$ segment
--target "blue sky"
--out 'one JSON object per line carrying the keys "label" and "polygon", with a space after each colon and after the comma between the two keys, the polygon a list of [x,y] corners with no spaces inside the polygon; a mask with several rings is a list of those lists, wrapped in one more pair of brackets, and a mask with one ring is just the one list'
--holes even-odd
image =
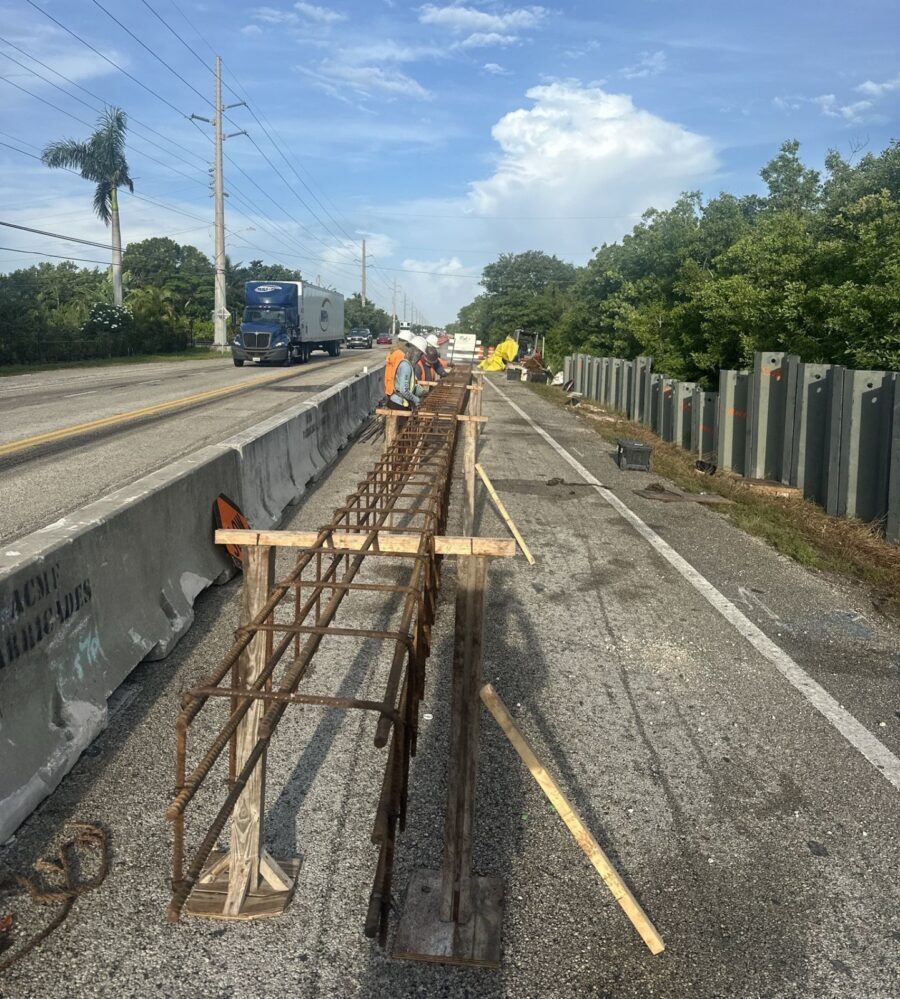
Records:
{"label": "blue sky", "polygon": [[[299,267],[349,293],[359,289],[358,241],[366,237],[370,256],[369,295],[389,310],[393,281],[428,321],[443,323],[476,294],[481,267],[501,253],[537,248],[583,264],[594,246],[623,236],[646,207],[667,208],[682,190],[750,192],[762,190],[757,173],[785,138],[800,138],[807,163],[820,167],[827,149],[879,151],[895,135],[900,101],[900,4],[868,1],[739,4],[667,0],[516,5],[480,0],[420,4],[391,0],[239,4],[182,0],[23,0],[0,4],[0,140],[23,152],[0,146],[0,219],[104,243],[108,232],[91,214],[88,183],[29,158],[55,137],[86,137],[101,101],[122,106],[133,121],[128,154],[139,198],[123,197],[123,238],[127,241],[163,234],[212,252],[212,205],[206,176],[212,153],[208,125],[192,125],[184,116],[211,114],[213,53],[223,57],[226,102],[250,102],[229,112],[228,131],[249,131],[226,142],[228,252],[234,261],[261,258]],[[42,259],[23,250],[103,260],[104,250],[2,229],[0,271]]]}

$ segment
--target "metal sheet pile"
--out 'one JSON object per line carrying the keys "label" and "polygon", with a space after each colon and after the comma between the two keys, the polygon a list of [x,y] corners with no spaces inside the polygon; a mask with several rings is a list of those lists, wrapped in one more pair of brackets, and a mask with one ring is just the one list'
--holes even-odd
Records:
{"label": "metal sheet pile", "polygon": [[[236,633],[236,641],[208,682],[185,693],[177,722],[176,797],[166,813],[174,828],[173,896],[169,908],[169,920],[178,920],[245,787],[264,758],[281,719],[290,704],[369,710],[378,714],[373,743],[378,750],[387,749],[384,775],[371,836],[379,851],[364,932],[385,941],[396,837],[405,824],[410,759],[416,748],[418,705],[424,693],[425,671],[440,582],[440,558],[435,555],[433,538],[445,530],[459,415],[466,407],[471,370],[461,366],[434,387],[363,481],[308,547],[299,549],[296,564],[271,590],[261,610]],[[391,658],[381,701],[361,700],[298,692],[315,656],[330,639],[386,642]],[[221,772],[227,748],[228,770],[224,801],[187,861],[186,812],[201,786],[219,761]],[[363,606],[375,594],[402,601],[402,609],[391,630],[341,626],[336,622],[339,607],[345,620],[352,617],[354,601]],[[227,710],[208,749],[198,758],[188,740],[192,725],[203,710],[220,710],[227,701]],[[252,641],[265,641],[265,665],[249,686],[239,685],[239,665]],[[243,718],[261,701],[262,714],[250,752],[237,751],[237,734]],[[418,542],[413,553],[379,549],[379,532],[411,536]],[[350,533],[362,536],[358,546],[336,547],[335,536]],[[223,784],[209,782],[215,795]]]}

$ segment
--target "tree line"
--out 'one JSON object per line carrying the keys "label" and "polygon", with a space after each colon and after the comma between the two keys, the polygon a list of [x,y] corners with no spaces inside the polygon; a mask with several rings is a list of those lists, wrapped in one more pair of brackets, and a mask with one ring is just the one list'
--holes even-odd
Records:
{"label": "tree line", "polygon": [[697,192],[684,193],[668,211],[650,209],[620,242],[601,245],[581,268],[539,251],[503,255],[482,272],[483,293],[459,312],[456,331],[476,333],[485,343],[496,343],[519,327],[546,335],[548,354],[556,361],[575,351],[607,356],[653,355],[657,369],[683,379],[716,385],[718,370],[751,366],[755,350],[785,350],[812,362],[841,364],[862,369],[900,369],[900,143],[893,142],[879,154],[867,154],[854,163],[833,150],[826,158],[824,175],[802,163],[799,142],[789,140],[760,172],[768,194],[737,196],[726,192],[708,201]]}
{"label": "tree line", "polygon": [[[98,117],[95,130],[86,140],[64,139],[48,143],[41,157],[47,167],[74,170],[94,185],[93,211],[111,231],[111,268],[86,269],[69,260],[60,264],[42,263],[0,276],[0,365],[59,362],[129,355],[180,351],[213,341],[214,263],[193,245],[180,245],[168,237],[154,237],[122,246],[118,194],[119,187],[135,188],[126,159],[127,115],[120,108],[108,107]],[[245,304],[245,282],[254,280],[301,281],[301,271],[253,260],[246,265],[226,259],[226,292],[232,333],[237,329]],[[357,294],[346,301],[345,329],[367,325],[376,335],[390,329],[390,316]]]}

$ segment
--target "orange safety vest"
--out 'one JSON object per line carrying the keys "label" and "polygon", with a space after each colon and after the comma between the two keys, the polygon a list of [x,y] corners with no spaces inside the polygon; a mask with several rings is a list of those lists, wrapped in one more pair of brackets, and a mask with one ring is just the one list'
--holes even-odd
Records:
{"label": "orange safety vest", "polygon": [[387,355],[385,371],[385,392],[388,399],[394,394],[396,371],[399,364],[405,357],[405,352],[402,348],[397,348]]}

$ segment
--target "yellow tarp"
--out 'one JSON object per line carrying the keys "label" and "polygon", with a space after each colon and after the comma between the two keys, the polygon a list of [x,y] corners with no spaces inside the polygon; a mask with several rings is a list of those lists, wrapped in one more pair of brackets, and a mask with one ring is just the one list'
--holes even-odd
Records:
{"label": "yellow tarp", "polygon": [[516,359],[518,352],[518,344],[513,338],[508,337],[504,342],[497,346],[493,355],[485,359],[480,363],[479,367],[484,370],[489,371],[499,371],[504,370],[507,365]]}

